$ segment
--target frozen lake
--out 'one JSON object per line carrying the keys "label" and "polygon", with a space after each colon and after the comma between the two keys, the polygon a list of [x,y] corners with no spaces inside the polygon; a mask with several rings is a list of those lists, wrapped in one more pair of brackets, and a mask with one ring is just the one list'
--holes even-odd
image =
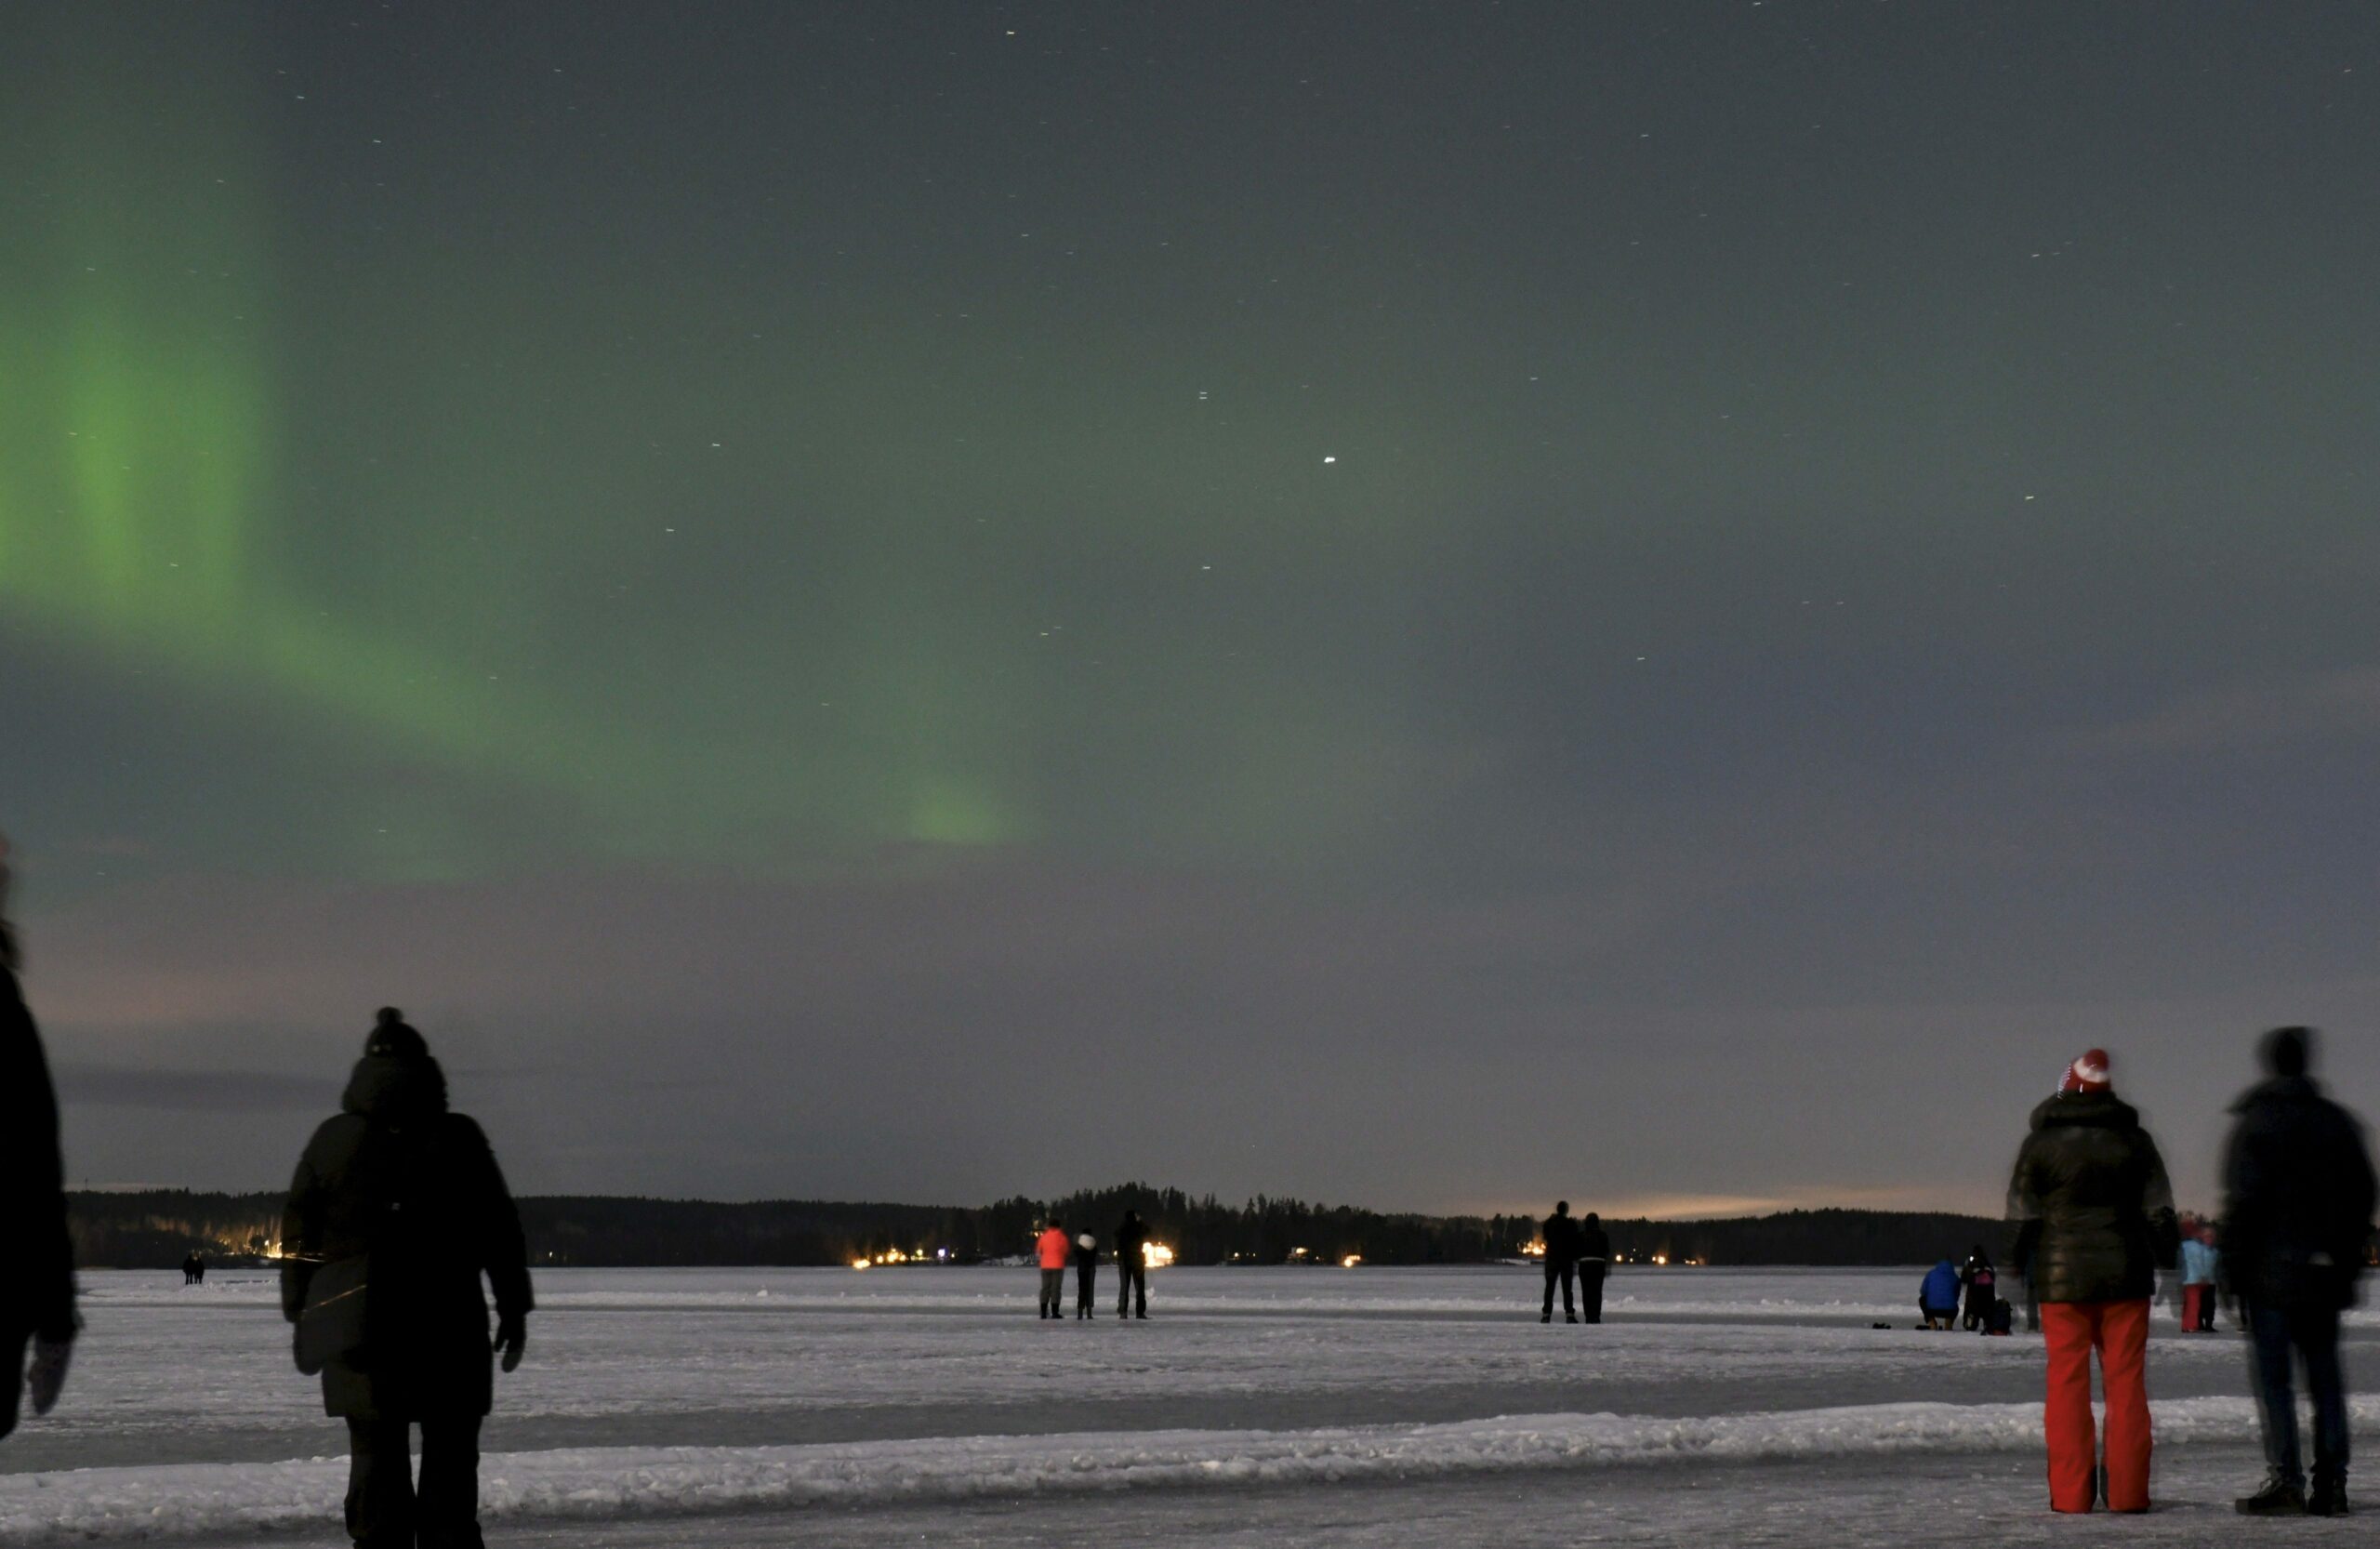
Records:
{"label": "frozen lake", "polygon": [[[1725,1526],[1731,1542],[1882,1542],[1942,1526],[1932,1506],[1988,1516],[2001,1538],[2030,1532],[2041,1513],[2038,1341],[1922,1333],[1911,1328],[1918,1271],[1630,1270],[1614,1275],[1601,1328],[1537,1323],[1538,1276],[1526,1269],[1168,1269],[1153,1276],[1150,1322],[1041,1322],[1025,1269],[541,1272],[528,1363],[499,1384],[483,1471],[490,1518],[507,1540],[560,1543],[732,1544],[925,1538],[940,1542],[1065,1541],[1089,1530],[1127,1542],[1279,1541],[1394,1542],[1418,1520],[1436,1522],[1440,1542],[1531,1542],[1518,1516],[1577,1536],[1589,1501],[1615,1538],[1691,1538]],[[272,1276],[225,1269],[196,1289],[165,1273],[86,1273],[86,1334],[61,1410],[0,1445],[0,1542],[208,1535],[335,1544],[344,1434],[291,1363]],[[2236,1338],[2179,1335],[2164,1317],[2150,1356],[2168,1533],[2254,1481],[2253,1423]],[[2349,1356],[2360,1394],[2380,1383],[2380,1330],[2359,1316]],[[2380,1425],[2369,1396],[2358,1407],[2359,1440]]]}

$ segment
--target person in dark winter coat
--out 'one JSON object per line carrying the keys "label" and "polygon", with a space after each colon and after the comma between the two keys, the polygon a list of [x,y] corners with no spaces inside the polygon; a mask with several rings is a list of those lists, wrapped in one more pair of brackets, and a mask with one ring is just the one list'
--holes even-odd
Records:
{"label": "person in dark winter coat", "polygon": [[56,1098],[34,1022],[18,983],[15,938],[5,916],[7,879],[6,841],[0,841],[0,1240],[9,1247],[10,1262],[0,1293],[0,1437],[14,1431],[28,1385],[34,1413],[46,1414],[59,1396],[78,1327],[71,1246],[67,1229]]}
{"label": "person in dark winter coat", "polygon": [[2049,1362],[2045,1420],[2051,1505],[2057,1512],[2088,1512],[2096,1504],[2097,1453],[2092,1409],[2091,1356],[2098,1354],[2106,1393],[2106,1503],[2115,1512],[2147,1511],[2151,1439],[2145,1380],[2146,1340],[2158,1268],[2173,1260],[2179,1235],[2170,1184],[2159,1151],[2132,1107],[2112,1093],[2109,1056],[2092,1049],[2070,1066],[2058,1093],[2035,1108],[2008,1186],[2008,1216],[2018,1225],[2013,1260],[2038,1293]]}
{"label": "person in dark winter coat", "polygon": [[[2350,1426],[2338,1345],[2340,1311],[2354,1302],[2374,1214],[2376,1180],[2360,1125],[2346,1109],[2325,1097],[2311,1076],[2312,1029],[2288,1026],[2267,1035],[2260,1053],[2268,1078],[2239,1099],[2224,1161],[2224,1204],[2216,1273],[2240,1302],[2248,1331],[2268,1475],[2263,1489],[2236,1503],[2244,1514],[2345,1515]],[[2315,1417],[2312,1493],[2306,1496],[2292,1372],[2293,1351],[2302,1360]]]}
{"label": "person in dark winter coat", "polygon": [[1078,1235],[1074,1241],[1072,1256],[1077,1278],[1077,1319],[1089,1321],[1094,1317],[1093,1304],[1096,1272],[1099,1262],[1097,1240],[1092,1234],[1086,1232]]}
{"label": "person in dark winter coat", "polygon": [[[326,1413],[347,1420],[352,1453],[345,1517],[350,1537],[365,1549],[407,1549],[416,1544],[478,1549],[476,1465],[479,1427],[492,1406],[491,1344],[483,1274],[496,1301],[495,1346],[508,1373],[521,1362],[533,1300],[520,1217],[483,1132],[469,1117],[449,1111],[444,1077],[421,1037],[394,1008],[383,1008],[342,1097],[342,1112],[318,1127],[298,1163],[284,1216],[284,1314],[296,1325],[300,1370],[320,1370]],[[410,1427],[422,1433],[419,1487],[410,1478]]]}
{"label": "person in dark winter coat", "polygon": [[1578,1277],[1582,1321],[1588,1324],[1601,1323],[1605,1282],[1611,1256],[1611,1244],[1596,1212],[1589,1211],[1583,1218],[1578,1239]]}
{"label": "person in dark winter coat", "polygon": [[1981,1244],[1975,1244],[1960,1270],[1960,1281],[1964,1295],[1964,1313],[1961,1325],[1966,1331],[1982,1331],[1988,1328],[1998,1295],[1996,1272],[1989,1254]]}
{"label": "person in dark winter coat", "polygon": [[1540,1322],[1550,1323],[1558,1282],[1567,1322],[1579,1322],[1575,1294],[1575,1280],[1580,1238],[1578,1223],[1571,1218],[1569,1201],[1561,1200],[1540,1225],[1540,1239],[1543,1254],[1544,1291]]}
{"label": "person in dark winter coat", "polygon": [[206,1268],[204,1259],[193,1250],[183,1261],[181,1269],[185,1277],[185,1285],[203,1284]]}
{"label": "person in dark winter coat", "polygon": [[1128,1210],[1114,1235],[1115,1251],[1119,1273],[1118,1319],[1124,1319],[1129,1315],[1145,1320],[1147,1291],[1145,1251],[1149,1232],[1135,1210]]}

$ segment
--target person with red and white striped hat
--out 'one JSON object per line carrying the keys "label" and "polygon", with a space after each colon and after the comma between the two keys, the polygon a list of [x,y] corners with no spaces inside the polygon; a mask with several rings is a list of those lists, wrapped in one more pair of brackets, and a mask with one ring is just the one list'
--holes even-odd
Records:
{"label": "person with red and white striped hat", "polygon": [[[2101,1498],[2115,1512],[2147,1511],[2151,1440],[2145,1379],[2147,1332],[2158,1266],[2171,1263],[2178,1236],[2170,1184],[2159,1151],[2133,1108],[2113,1094],[2109,1057],[2094,1048],[2070,1063],[2056,1094],[2036,1108],[2011,1177],[2007,1213],[2019,1225],[2013,1259],[2038,1294],[2049,1358],[2045,1418],[2051,1505],[2057,1512],[2089,1512]],[[2103,1480],[2091,1403],[2091,1362],[2096,1352],[2107,1396],[2106,1450]]]}

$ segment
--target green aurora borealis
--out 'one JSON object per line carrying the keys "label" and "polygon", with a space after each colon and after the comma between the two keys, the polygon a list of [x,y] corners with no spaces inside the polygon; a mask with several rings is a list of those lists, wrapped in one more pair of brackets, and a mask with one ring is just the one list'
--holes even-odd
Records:
{"label": "green aurora borealis", "polygon": [[[1130,340],[1033,338],[1024,349],[950,340],[950,321],[865,285],[820,304],[738,275],[725,298],[629,293],[608,272],[560,274],[496,232],[422,234],[401,262],[340,272],[341,234],[306,229],[273,162],[313,99],[282,89],[267,24],[218,15],[164,27],[122,12],[111,34],[54,26],[46,120],[16,145],[45,219],[18,229],[11,258],[39,282],[13,309],[0,586],[19,617],[72,649],[178,681],[184,692],[261,700],[360,748],[507,790],[600,854],[730,860],[811,844],[1020,842],[1049,831],[1048,762],[1115,752],[1170,793],[1164,842],[1214,842],[1246,827],[1264,845],[1296,845],[1367,798],[1361,726],[1262,636],[1234,639],[1252,565],[1272,587],[1329,572],[1380,587],[1429,488],[1410,449],[1374,451],[1371,469],[1258,468],[1186,385],[1166,425],[1107,425],[1099,354],[1130,355]],[[404,876],[470,873],[487,846],[416,797],[398,819],[412,836],[375,854],[386,814],[368,801],[329,827],[327,863]],[[402,155],[361,131],[341,150],[351,165]],[[1278,387],[1245,393],[1242,416],[1277,413]],[[1233,489],[1266,488],[1265,510],[1233,512]],[[1211,360],[1183,382],[1246,375]]]}

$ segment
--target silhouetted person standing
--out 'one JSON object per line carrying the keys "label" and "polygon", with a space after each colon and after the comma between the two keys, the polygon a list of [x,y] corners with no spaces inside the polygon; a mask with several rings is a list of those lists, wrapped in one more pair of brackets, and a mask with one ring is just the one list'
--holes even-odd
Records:
{"label": "silhouetted person standing", "polygon": [[[2312,1029],[2288,1026],[2266,1035],[2261,1053],[2267,1078],[2234,1104],[2237,1119],[2226,1148],[2219,1273],[2239,1299],[2248,1331],[2268,1476],[2262,1489],[2236,1503],[2247,1515],[2345,1515],[2350,1426],[2338,1345],[2340,1312],[2353,1302],[2374,1213],[2375,1178],[2360,1123],[2346,1109],[2326,1098],[2311,1077]],[[2315,1423],[2311,1495],[2306,1494],[2292,1372],[2293,1354],[2303,1362]]]}
{"label": "silhouetted person standing", "polygon": [[2095,1505],[2097,1456],[2092,1408],[2092,1356],[2097,1351],[2106,1392],[2106,1502],[2116,1512],[2148,1511],[2151,1435],[2145,1383],[2147,1335],[2158,1266],[2172,1258],[2178,1236],[2170,1184],[2159,1151],[2131,1106],[2114,1096],[2106,1053],[2093,1049],[2072,1063],[2057,1093],[2035,1107],[2008,1190],[2008,1214],[2018,1225],[2013,1260],[2038,1290],[2048,1358],[2045,1425],[2052,1509],[2063,1513],[2089,1512]]}
{"label": "silhouetted person standing", "polygon": [[[77,1327],[71,1243],[67,1231],[56,1099],[35,1025],[18,983],[16,940],[5,915],[8,880],[6,841],[0,839],[0,1241],[7,1244],[11,1263],[0,1282],[0,1437],[14,1430],[28,1386],[34,1413],[46,1414],[60,1395]],[[30,1373],[26,1358],[29,1344],[33,1352]]]}
{"label": "silhouetted person standing", "polygon": [[1073,1261],[1077,1281],[1076,1317],[1079,1320],[1091,1320],[1094,1316],[1093,1310],[1096,1271],[1099,1261],[1096,1238],[1086,1231],[1078,1235],[1073,1243]]}
{"label": "silhouetted person standing", "polygon": [[1146,1319],[1146,1267],[1145,1255],[1148,1233],[1136,1211],[1128,1210],[1115,1233],[1115,1251],[1119,1272],[1118,1319],[1129,1315]]}
{"label": "silhouetted person standing", "polygon": [[[364,1549],[477,1549],[477,1434],[492,1405],[491,1346],[482,1273],[495,1294],[496,1348],[508,1373],[520,1365],[533,1298],[519,1216],[483,1133],[471,1119],[449,1111],[445,1079],[420,1035],[392,1008],[382,1009],[342,1098],[342,1112],[319,1126],[298,1164],[284,1216],[284,1312],[296,1325],[299,1369],[321,1371],[326,1412],[347,1420],[353,1458],[344,1513],[349,1535]],[[419,1486],[411,1477],[409,1431],[416,1423],[421,1433]]]}
{"label": "silhouetted person standing", "polygon": [[1540,1323],[1550,1323],[1558,1282],[1567,1322],[1579,1322],[1574,1290],[1580,1238],[1578,1224],[1570,1217],[1568,1201],[1561,1200],[1540,1225],[1540,1242],[1543,1251],[1544,1287]]}
{"label": "silhouetted person standing", "polygon": [[1589,1324],[1600,1324],[1605,1284],[1611,1255],[1609,1236],[1602,1226],[1597,1212],[1589,1211],[1583,1218],[1578,1239],[1578,1277],[1582,1321]]}
{"label": "silhouetted person standing", "polygon": [[184,1274],[186,1286],[203,1284],[206,1267],[204,1259],[193,1251],[184,1259],[181,1268]]}

